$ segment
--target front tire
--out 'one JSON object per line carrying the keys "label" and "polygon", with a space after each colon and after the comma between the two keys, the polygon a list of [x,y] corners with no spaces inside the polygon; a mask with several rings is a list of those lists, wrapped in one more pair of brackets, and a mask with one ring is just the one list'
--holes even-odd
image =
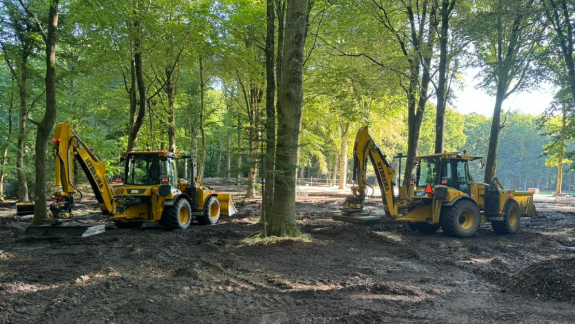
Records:
{"label": "front tire", "polygon": [[504,211],[503,216],[503,221],[491,221],[492,230],[497,234],[502,235],[515,234],[519,230],[520,224],[520,216],[518,203],[511,199],[507,204]]}
{"label": "front tire", "polygon": [[220,214],[220,207],[219,202],[215,196],[210,196],[206,202],[204,208],[204,215],[200,217],[197,217],[198,223],[202,225],[210,225],[215,224],[219,220]]}
{"label": "front tire", "polygon": [[190,225],[192,219],[191,208],[189,202],[185,199],[178,199],[175,203],[173,207],[166,207],[162,216],[162,222],[164,226],[168,229],[187,229]]}
{"label": "front tire", "polygon": [[463,200],[456,203],[452,206],[444,209],[441,215],[440,220],[441,227],[444,233],[448,236],[465,238],[474,236],[479,229],[481,220],[479,210],[476,204],[469,200]]}

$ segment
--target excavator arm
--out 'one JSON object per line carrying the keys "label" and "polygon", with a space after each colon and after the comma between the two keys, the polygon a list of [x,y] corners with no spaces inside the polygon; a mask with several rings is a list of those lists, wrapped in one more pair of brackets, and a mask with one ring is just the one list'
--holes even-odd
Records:
{"label": "excavator arm", "polygon": [[396,171],[387,160],[386,157],[377,146],[369,134],[367,127],[362,127],[358,132],[355,141],[353,153],[353,159],[354,163],[353,170],[353,179],[356,183],[352,188],[352,195],[347,197],[346,202],[348,207],[354,209],[362,209],[364,201],[366,197],[367,186],[366,177],[367,162],[369,158],[374,168],[376,176],[381,193],[384,209],[391,217],[398,217],[398,204],[393,189],[394,185],[393,181]]}
{"label": "excavator arm", "polygon": [[81,167],[90,183],[97,200],[100,208],[105,215],[115,214],[115,205],[112,188],[108,183],[105,177],[106,168],[104,163],[100,161],[88,145],[85,144],[75,133],[71,128],[68,121],[60,122],[56,127],[53,142],[53,153],[55,158],[56,168],[56,184],[62,187],[62,191],[57,200],[67,200],[73,203],[73,196],[78,190],[74,184],[74,166],[73,159],[75,158]]}

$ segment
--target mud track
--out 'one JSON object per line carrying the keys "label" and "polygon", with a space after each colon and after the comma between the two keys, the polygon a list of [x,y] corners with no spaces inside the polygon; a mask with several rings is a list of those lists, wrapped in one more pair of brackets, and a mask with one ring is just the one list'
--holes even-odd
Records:
{"label": "mud track", "polygon": [[[312,238],[309,242],[279,241],[268,244],[247,244],[243,239],[261,228],[254,222],[259,205],[253,200],[238,205],[239,213],[213,226],[193,226],[186,231],[167,231],[157,226],[146,226],[142,229],[118,230],[110,226],[105,234],[82,239],[33,240],[20,237],[31,218],[14,216],[13,206],[0,207],[0,323],[168,323],[177,322],[200,323],[342,323],[401,322],[484,323],[488,322],[575,323],[575,207],[538,203],[538,218],[522,219],[522,231],[515,236],[496,236],[486,224],[472,239],[452,239],[441,234],[423,235],[409,231],[405,225],[386,221],[369,227],[331,221],[330,214],[343,199],[316,196],[300,198],[297,206],[300,229]],[[81,219],[88,223],[100,222],[94,201],[85,200],[80,211]]]}

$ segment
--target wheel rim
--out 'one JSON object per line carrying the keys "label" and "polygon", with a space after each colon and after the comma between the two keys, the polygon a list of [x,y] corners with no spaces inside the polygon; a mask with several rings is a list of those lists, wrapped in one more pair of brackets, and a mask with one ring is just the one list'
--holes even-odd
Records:
{"label": "wheel rim", "polygon": [[210,207],[210,211],[209,214],[211,219],[217,218],[218,216],[219,209],[217,204],[216,203],[212,203]]}
{"label": "wheel rim", "polygon": [[464,210],[459,217],[459,223],[462,229],[466,230],[470,229],[473,225],[474,221],[473,219],[473,215],[470,211],[466,210]]}
{"label": "wheel rim", "polygon": [[515,209],[511,211],[509,217],[509,224],[511,227],[515,227],[517,223],[517,213]]}
{"label": "wheel rim", "polygon": [[181,224],[186,224],[190,221],[189,220],[190,217],[188,208],[186,206],[182,206],[182,207],[179,212],[179,220]]}

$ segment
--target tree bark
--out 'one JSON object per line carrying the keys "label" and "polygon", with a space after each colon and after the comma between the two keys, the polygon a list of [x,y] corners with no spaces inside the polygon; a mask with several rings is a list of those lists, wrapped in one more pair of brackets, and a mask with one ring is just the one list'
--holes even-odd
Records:
{"label": "tree bark", "polygon": [[200,118],[199,125],[201,137],[202,145],[202,149],[200,157],[198,171],[197,175],[200,180],[203,177],[204,171],[205,166],[204,166],[206,154],[206,142],[204,124],[204,119],[205,107],[204,96],[205,86],[203,76],[203,64],[201,56],[199,59],[200,71]]}
{"label": "tree bark", "polygon": [[278,97],[278,124],[276,154],[276,177],[274,187],[274,204],[267,223],[267,233],[271,236],[296,236],[300,234],[295,222],[295,175],[298,143],[301,123],[303,94],[303,73],[305,34],[305,28],[307,0],[294,0],[288,2],[286,20],[285,45],[282,60],[282,69],[281,84]]}
{"label": "tree bark", "polygon": [[347,156],[348,146],[347,139],[349,131],[350,125],[349,121],[346,123],[340,120],[340,135],[341,143],[340,147],[339,168],[340,172],[339,183],[339,189],[344,189],[346,185],[347,177]]}
{"label": "tree bark", "polygon": [[563,167],[563,160],[566,146],[565,139],[565,134],[567,130],[566,127],[567,111],[567,107],[563,106],[562,113],[562,125],[560,139],[560,143],[559,148],[560,150],[558,158],[557,175],[557,182],[556,193],[562,193],[562,189]]}
{"label": "tree bark", "polygon": [[492,121],[488,151],[488,156],[486,161],[484,182],[489,184],[496,173],[496,165],[497,153],[499,134],[502,127],[500,123],[500,117],[505,94],[506,88],[504,83],[500,83],[497,88],[496,99]]}
{"label": "tree bark", "polygon": [[19,85],[20,106],[19,117],[18,145],[17,162],[17,175],[19,187],[18,196],[18,202],[29,202],[28,193],[27,177],[24,168],[25,163],[24,163],[26,151],[27,121],[27,112],[28,108],[27,103],[27,80],[28,68],[27,64],[30,53],[24,50],[21,59],[21,71]]}
{"label": "tree bark", "polygon": [[231,150],[232,142],[231,144],[232,137],[231,133],[228,132],[227,137],[227,153],[226,151],[227,159],[227,178],[230,179],[231,179]]}
{"label": "tree bark", "polygon": [[266,139],[266,143],[264,177],[265,194],[263,206],[265,211],[270,211],[273,207],[273,200],[275,161],[275,93],[276,89],[275,84],[274,66],[275,46],[275,21],[274,0],[267,0],[267,28],[265,53],[266,63]]}
{"label": "tree bark", "polygon": [[166,93],[167,97],[169,114],[168,119],[168,127],[167,127],[169,139],[169,149],[176,148],[176,119],[175,105],[176,89],[175,74],[173,70],[176,67],[169,66],[165,68],[165,73],[167,80],[164,89]]}
{"label": "tree bark", "polygon": [[134,121],[133,126],[129,131],[127,151],[132,151],[136,146],[139,133],[144,123],[146,111],[147,98],[144,77],[142,58],[142,29],[139,14],[135,9],[133,13],[134,19],[134,30],[133,34],[134,40],[134,66],[139,97],[139,106],[136,117]]}
{"label": "tree bark", "polygon": [[4,183],[5,173],[4,169],[7,164],[7,160],[10,143],[12,139],[13,121],[14,95],[13,88],[15,81],[14,76],[12,76],[12,80],[11,85],[9,98],[8,115],[8,131],[6,139],[5,146],[2,156],[1,165],[2,169],[0,171],[0,201],[4,201]]}
{"label": "tree bark", "polygon": [[46,47],[46,74],[45,78],[46,90],[46,109],[42,121],[38,124],[35,148],[35,153],[36,157],[35,162],[35,202],[34,217],[31,225],[40,225],[47,216],[46,185],[46,177],[45,173],[46,161],[46,148],[49,137],[55,123],[57,114],[56,89],[56,49],[57,33],[59,12],[58,10],[59,0],[51,0],[49,14],[48,32],[45,39]]}
{"label": "tree bark", "polygon": [[439,43],[440,43],[439,63],[438,72],[439,73],[438,80],[436,98],[437,96],[436,113],[436,131],[435,146],[434,153],[442,153],[444,144],[445,118],[446,101],[447,66],[448,59],[447,58],[447,49],[449,25],[452,10],[457,0],[442,0],[441,10],[441,27]]}

